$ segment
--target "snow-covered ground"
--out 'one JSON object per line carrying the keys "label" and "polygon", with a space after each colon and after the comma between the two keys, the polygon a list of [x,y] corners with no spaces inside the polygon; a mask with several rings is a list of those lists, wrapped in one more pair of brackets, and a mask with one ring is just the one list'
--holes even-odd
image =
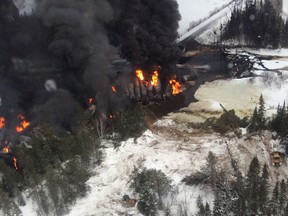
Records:
{"label": "snow-covered ground", "polygon": [[[248,138],[245,134],[239,139],[232,134],[223,137],[215,133],[201,131],[187,127],[186,122],[204,121],[208,117],[221,115],[222,109],[220,103],[227,109],[235,109],[237,114],[244,116],[251,114],[261,94],[263,94],[269,116],[275,112],[277,105],[288,99],[288,80],[285,75],[288,71],[288,50],[247,50],[256,54],[270,55],[277,56],[274,60],[262,61],[267,68],[281,70],[284,76],[271,75],[269,80],[261,77],[253,79],[227,80],[216,81],[202,85],[194,95],[200,102],[190,104],[187,108],[183,108],[180,112],[173,113],[155,123],[154,127],[135,140],[133,138],[121,143],[120,147],[116,148],[108,141],[103,141],[105,158],[102,164],[94,168],[94,174],[87,183],[92,188],[85,198],[78,199],[75,205],[71,207],[70,216],[116,216],[130,213],[135,216],[140,215],[135,207],[129,208],[124,207],[121,202],[123,195],[127,194],[133,198],[138,198],[136,193],[130,188],[131,174],[135,166],[141,169],[145,167],[159,169],[172,179],[173,190],[166,198],[164,204],[170,207],[173,215],[178,216],[177,212],[180,207],[186,206],[189,213],[192,214],[196,212],[196,200],[199,194],[212,205],[213,196],[208,186],[194,187],[184,185],[181,181],[184,177],[198,171],[205,163],[205,158],[210,150],[218,157],[221,167],[231,170],[228,148],[238,162],[241,170],[246,173],[252,157],[256,155],[262,164],[270,162],[269,152],[272,148],[271,143],[278,144],[277,140],[273,140],[271,134],[267,132],[261,135]],[[180,24],[179,33],[188,27],[190,22],[206,17],[212,10],[229,2],[229,0],[203,0],[200,5],[198,0],[178,0],[182,20]],[[284,165],[277,170],[270,166],[271,178],[288,178],[288,167]],[[35,205],[32,201],[28,199],[27,205],[21,208],[24,216],[36,216]],[[30,12],[33,4],[33,0],[16,0],[21,12]],[[284,11],[288,12],[288,0],[284,0]]]}
{"label": "snow-covered ground", "polygon": [[[161,170],[172,180],[173,190],[165,199],[165,206],[169,206],[173,215],[178,216],[180,207],[186,207],[190,216],[197,212],[196,200],[199,195],[203,197],[205,201],[213,205],[213,196],[208,186],[199,186],[195,187],[184,185],[181,181],[184,177],[200,170],[205,163],[208,152],[212,151],[217,157],[221,167],[228,171],[232,171],[229,152],[237,162],[240,170],[246,174],[251,160],[256,154],[261,164],[267,163],[270,168],[270,182],[288,178],[288,171],[286,163],[278,168],[271,167],[270,152],[279,144],[279,140],[274,140],[271,132],[266,131],[259,135],[250,136],[245,134],[244,128],[242,137],[236,137],[233,133],[222,136],[216,133],[189,128],[186,123],[196,119],[191,119],[191,115],[196,112],[195,116],[205,115],[204,106],[209,113],[221,114],[220,102],[228,109],[235,109],[237,113],[245,115],[251,113],[258,101],[261,92],[266,102],[266,109],[274,111],[277,105],[288,99],[287,79],[284,79],[280,86],[274,84],[274,78],[271,85],[264,84],[262,78],[257,78],[252,81],[248,79],[234,80],[223,80],[204,84],[196,93],[196,97],[201,101],[192,104],[180,112],[183,116],[180,118],[176,112],[156,122],[152,128],[136,139],[132,138],[121,143],[120,147],[115,148],[106,140],[105,159],[101,166],[94,168],[95,175],[88,182],[92,190],[86,198],[79,199],[71,209],[69,216],[94,216],[124,215],[128,213],[135,215],[140,215],[135,207],[129,208],[124,207],[121,202],[123,195],[127,194],[131,197],[138,198],[130,187],[132,170],[136,167],[140,170],[144,167],[148,169],[153,168]],[[266,67],[281,68],[288,66],[288,61],[274,59],[263,63]],[[277,52],[270,51],[270,55],[277,55]]]}
{"label": "snow-covered ground", "polygon": [[[213,42],[213,39],[217,40],[220,34],[219,30],[221,22],[222,24],[224,23],[230,18],[234,3],[231,1],[229,1],[225,3],[232,3],[226,7],[221,10],[215,14],[211,16],[206,20],[188,31],[184,31],[179,35],[181,35],[177,40],[178,42],[183,40],[193,35],[194,39],[203,34],[204,35],[200,39],[202,43],[209,43]],[[208,11],[209,7],[205,9]],[[210,13],[213,9],[211,7]],[[223,3],[222,6],[224,5]]]}
{"label": "snow-covered ground", "polygon": [[265,72],[262,66],[256,66],[259,70],[255,71],[256,74],[263,76],[263,77],[239,79],[222,80],[218,80],[210,83],[206,83],[199,88],[195,94],[195,98],[199,100],[197,103],[191,103],[188,107],[184,108],[179,112],[170,114],[169,118],[173,118],[176,122],[203,122],[208,118],[213,116],[218,117],[222,114],[222,110],[220,102],[227,110],[234,109],[238,115],[243,117],[252,115],[254,108],[259,102],[260,95],[262,94],[266,103],[266,109],[268,117],[272,116],[276,111],[278,104],[282,105],[284,101],[288,101],[288,58],[283,57],[288,55],[288,49],[283,50],[265,50],[253,51],[256,54],[260,54],[274,56],[283,56],[282,58],[276,57],[271,60],[266,60],[262,61],[265,67],[273,70],[278,69],[283,75],[278,75],[274,72]]}
{"label": "snow-covered ground", "polygon": [[[247,172],[251,160],[256,154],[261,164],[268,163],[270,172],[271,182],[288,178],[288,170],[285,162],[280,168],[271,167],[270,154],[272,149],[279,144],[279,140],[274,140],[271,132],[267,131],[259,135],[249,136],[242,128],[243,134],[240,138],[232,134],[221,135],[210,131],[203,131],[186,126],[188,122],[202,121],[209,116],[222,114],[222,110],[218,103],[222,103],[227,109],[235,109],[237,114],[246,115],[252,114],[253,109],[258,102],[261,92],[264,97],[266,109],[269,115],[275,111],[277,105],[288,99],[287,73],[288,59],[276,57],[271,60],[263,61],[265,67],[283,70],[283,77],[272,73],[270,83],[265,78],[220,80],[204,84],[198,89],[195,95],[199,102],[194,103],[178,112],[173,113],[157,121],[152,128],[136,139],[132,138],[120,143],[119,147],[115,148],[110,141],[103,141],[104,160],[100,166],[96,166],[93,170],[93,175],[87,182],[91,189],[87,196],[79,199],[71,208],[68,216],[115,216],[129,214],[136,216],[141,215],[135,207],[128,208],[122,205],[122,197],[126,194],[137,199],[138,195],[130,188],[132,172],[135,166],[140,170],[144,168],[150,169],[154,168],[163,172],[172,180],[173,189],[164,199],[164,205],[169,208],[173,216],[179,216],[179,209],[186,208],[190,216],[197,211],[196,202],[198,195],[213,206],[213,194],[210,187],[206,185],[198,186],[188,186],[181,182],[183,178],[200,170],[205,164],[207,155],[210,150],[217,156],[220,167],[232,172],[230,153],[237,162],[240,169],[243,173]],[[36,205],[28,198],[27,205],[21,208],[24,216],[37,216]],[[279,51],[267,50],[259,53],[278,57]],[[286,51],[282,49],[283,57]],[[160,216],[165,215],[161,211]]]}
{"label": "snow-covered ground", "polygon": [[196,21],[206,17],[208,16],[210,12],[217,8],[219,8],[225,4],[226,4],[231,0],[201,0],[201,4],[200,5],[198,0],[177,0],[177,1],[179,5],[179,10],[182,17],[181,22],[180,20],[178,32],[181,34],[189,27],[189,25],[192,21]]}
{"label": "snow-covered ground", "polygon": [[[106,141],[105,159],[100,167],[96,167],[94,171],[95,175],[88,181],[91,191],[87,197],[78,200],[76,204],[72,207],[69,216],[111,216],[124,215],[129,213],[135,216],[141,215],[135,207],[127,208],[123,206],[121,202],[123,195],[127,194],[131,197],[138,198],[130,187],[132,170],[136,167],[140,170],[145,167],[148,169],[153,168],[160,170],[166,174],[172,180],[173,190],[165,199],[164,205],[171,210],[172,216],[179,216],[178,208],[186,207],[189,215],[195,214],[197,210],[196,201],[199,195],[206,201],[213,206],[213,195],[210,186],[190,186],[184,185],[181,181],[184,177],[200,170],[205,163],[208,152],[211,151],[217,156],[220,167],[232,172],[231,163],[231,159],[228,153],[230,151],[233,158],[237,161],[241,171],[245,174],[249,167],[249,163],[256,154],[261,164],[267,163],[270,167],[271,181],[288,177],[288,171],[286,166],[282,166],[278,169],[271,167],[269,153],[272,148],[271,143],[277,143],[277,141],[271,139],[271,132],[266,132],[259,136],[255,136],[248,139],[244,134],[240,139],[232,134],[225,136],[220,136],[219,134],[205,132],[194,129],[187,129],[187,126],[183,124],[178,124],[169,119],[157,121],[153,129],[145,132],[141,137],[136,140],[132,138],[124,142],[116,149]],[[160,212],[159,215],[165,215]]]}
{"label": "snow-covered ground", "polygon": [[[182,35],[188,28],[190,23],[194,21],[197,21],[206,17],[210,15],[208,14],[213,11],[217,8],[221,8],[224,5],[231,1],[229,0],[202,0],[200,5],[198,0],[177,0],[179,7],[179,11],[181,15],[182,19],[179,23],[178,33]],[[30,14],[35,4],[35,0],[13,0],[16,5],[19,9],[21,13],[25,13]],[[219,28],[220,24],[224,22],[220,20],[219,22],[214,25],[214,28],[211,28],[210,31],[206,32],[204,37],[199,38],[201,43],[207,36],[210,40],[214,35],[214,30]],[[283,17],[288,19],[288,0],[283,0]],[[224,20],[227,20],[227,16]]]}
{"label": "snow-covered ground", "polygon": [[[110,145],[105,151],[106,158],[100,167],[95,167],[95,176],[90,179],[88,183],[92,189],[90,194],[85,198],[78,201],[71,211],[70,216],[79,216],[98,215],[96,216],[122,215],[126,212],[134,211],[136,215],[140,215],[135,208],[125,208],[121,202],[122,197],[127,194],[131,197],[138,198],[129,187],[131,182],[131,174],[135,166],[140,169],[145,168],[154,168],[162,171],[172,180],[174,188],[172,194],[174,200],[167,200],[166,206],[174,206],[177,210],[177,205],[185,198],[189,204],[189,208],[195,208],[195,202],[198,196],[199,192],[196,193],[195,188],[185,186],[181,181],[185,176],[191,174],[192,171],[200,170],[204,159],[198,152],[208,152],[210,148],[211,143],[204,143],[204,140],[213,140],[213,142],[221,138],[211,134],[200,135],[203,139],[193,139],[187,143],[183,143],[184,133],[177,131],[172,128],[174,124],[172,121],[167,120],[158,122],[158,126],[165,125],[165,130],[163,131],[156,127],[154,131],[147,131],[139,138],[136,141],[132,138],[125,142],[122,142],[120,147],[115,149]],[[225,152],[225,144],[214,150],[220,154]],[[171,131],[176,134],[171,138]],[[187,136],[193,131],[186,131]],[[205,189],[202,193],[204,195]]]}
{"label": "snow-covered ground", "polygon": [[279,57],[287,57],[288,59],[288,50],[287,48],[277,49],[279,50],[267,49],[258,49],[246,48],[242,48],[242,50],[244,49],[246,51],[254,54],[270,56]]}

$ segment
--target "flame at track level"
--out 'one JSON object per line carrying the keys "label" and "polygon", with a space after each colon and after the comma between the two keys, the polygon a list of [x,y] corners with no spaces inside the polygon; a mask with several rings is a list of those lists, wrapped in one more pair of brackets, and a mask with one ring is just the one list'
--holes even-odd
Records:
{"label": "flame at track level", "polygon": [[144,77],[143,72],[142,70],[136,70],[136,76],[142,81],[144,81]]}
{"label": "flame at track level", "polygon": [[[13,164],[15,169],[18,170],[17,161],[16,157],[13,157]],[[9,153],[9,146],[7,146],[2,149],[2,150],[7,153]]]}
{"label": "flame at track level", "polygon": [[117,91],[115,87],[116,86],[112,86],[112,91],[116,93]]}
{"label": "flame at track level", "polygon": [[2,129],[5,125],[5,118],[4,117],[0,117],[0,129]]}
{"label": "flame at track level", "polygon": [[22,115],[18,115],[18,119],[19,118],[22,120],[20,124],[22,124],[20,126],[16,126],[16,130],[19,134],[21,132],[30,125],[30,122],[26,121],[24,116]]}
{"label": "flame at track level", "polygon": [[89,98],[88,102],[89,100],[89,104],[92,104],[93,100],[93,98]]}
{"label": "flame at track level", "polygon": [[14,157],[13,156],[14,167],[17,171],[18,170],[17,161],[18,160]]}
{"label": "flame at track level", "polygon": [[176,76],[173,76],[171,80],[169,82],[172,87],[172,94],[175,95],[180,94],[178,93],[182,92],[181,88],[181,84],[177,81],[176,80]]}
{"label": "flame at track level", "polygon": [[155,87],[157,86],[158,82],[158,72],[156,71],[155,70],[152,76],[151,84]]}

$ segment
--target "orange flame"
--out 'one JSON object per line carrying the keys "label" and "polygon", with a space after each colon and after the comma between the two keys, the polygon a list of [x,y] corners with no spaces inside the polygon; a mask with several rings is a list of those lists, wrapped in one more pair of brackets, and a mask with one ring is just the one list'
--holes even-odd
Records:
{"label": "orange flame", "polygon": [[0,117],[0,129],[2,129],[5,125],[5,118],[4,117]]}
{"label": "orange flame", "polygon": [[182,92],[181,88],[181,84],[177,81],[176,80],[176,76],[173,76],[171,80],[168,82],[171,84],[172,88],[172,94],[175,95],[180,94],[178,93]]}
{"label": "orange flame", "polygon": [[[13,161],[14,167],[17,171],[18,170],[17,161],[16,157],[13,157]],[[7,153],[9,152],[9,146],[7,146],[2,149],[2,150]]]}
{"label": "orange flame", "polygon": [[17,161],[17,160],[14,156],[13,158],[14,163],[14,167],[17,171],[18,170]]}
{"label": "orange flame", "polygon": [[151,83],[155,88],[157,86],[158,82],[158,72],[156,71],[155,70],[152,76],[152,80]]}
{"label": "orange flame", "polygon": [[8,147],[4,147],[2,150],[7,153],[9,152],[9,147],[7,146]]}
{"label": "orange flame", "polygon": [[89,104],[92,104],[93,100],[93,98],[89,98],[88,100]]}
{"label": "orange flame", "polygon": [[136,75],[142,82],[144,79],[143,71],[141,70],[136,70]]}
{"label": "orange flame", "polygon": [[16,130],[19,134],[21,132],[30,125],[30,122],[26,121],[24,116],[20,115],[18,115],[18,119],[19,117],[22,121],[20,126],[16,126]]}
{"label": "orange flame", "polygon": [[112,86],[112,91],[116,93],[117,91],[115,87],[116,86]]}

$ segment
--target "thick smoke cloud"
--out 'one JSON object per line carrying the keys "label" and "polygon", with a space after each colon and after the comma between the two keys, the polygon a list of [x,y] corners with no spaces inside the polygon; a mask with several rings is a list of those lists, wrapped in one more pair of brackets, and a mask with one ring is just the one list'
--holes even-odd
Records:
{"label": "thick smoke cloud", "polygon": [[[74,73],[76,77],[82,79],[85,85],[94,90],[94,94],[100,91],[105,95],[107,83],[107,74],[111,73],[109,63],[109,58],[113,51],[112,47],[109,43],[104,25],[112,19],[113,13],[111,8],[108,2],[104,0],[86,0],[82,1],[76,0],[43,0],[37,2],[36,13],[43,20],[43,24],[51,30],[53,30],[52,39],[48,46],[49,50],[57,56],[58,56],[66,60],[66,67],[64,72],[70,73]],[[78,78],[75,82],[79,82]]]}
{"label": "thick smoke cloud", "polygon": [[94,97],[98,110],[105,113],[108,109],[116,110],[108,106],[122,100],[111,95],[111,80],[118,76],[112,71],[111,58],[118,54],[132,63],[133,66],[146,68],[156,65],[168,68],[176,62],[179,55],[179,49],[173,43],[177,36],[178,21],[180,17],[176,1],[172,0],[41,0],[35,0],[35,9],[33,14],[28,16],[19,16],[19,12],[11,0],[2,0],[0,4],[0,87],[0,94],[1,100],[0,115],[7,117],[12,116],[17,119],[17,113],[24,113],[29,120],[36,124],[46,122],[56,126],[64,126],[68,130],[73,124],[73,114],[79,105],[87,106],[88,97]]}
{"label": "thick smoke cloud", "polygon": [[167,66],[175,64],[180,55],[180,51],[177,46],[173,44],[177,36],[178,22],[181,18],[178,9],[178,3],[174,0],[114,0],[110,0],[115,12],[113,22],[110,23],[109,27],[110,39],[117,45],[121,45],[121,53],[123,57],[127,59],[135,65],[144,68],[148,66],[155,65]]}

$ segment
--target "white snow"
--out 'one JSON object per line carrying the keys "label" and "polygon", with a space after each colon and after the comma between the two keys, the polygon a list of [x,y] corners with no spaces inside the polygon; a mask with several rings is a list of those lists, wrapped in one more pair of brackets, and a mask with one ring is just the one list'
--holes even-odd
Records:
{"label": "white snow", "polygon": [[179,23],[179,27],[178,31],[181,35],[189,26],[189,25],[192,21],[196,21],[201,19],[207,17],[211,11],[212,11],[216,8],[219,8],[225,4],[226,4],[230,1],[228,0],[201,0],[201,4],[200,5],[198,0],[177,0],[177,1],[179,5],[179,10],[182,17],[181,21]]}
{"label": "white snow", "polygon": [[[124,194],[138,198],[130,187],[131,175],[134,165],[141,170],[143,167],[159,169],[172,179],[173,189],[165,199],[165,206],[169,206],[173,216],[179,215],[179,208],[186,208],[189,214],[194,214],[197,210],[195,202],[199,195],[203,196],[204,200],[213,205],[213,196],[210,188],[206,186],[191,187],[183,184],[181,180],[186,176],[200,170],[205,163],[205,159],[209,151],[213,152],[217,157],[221,167],[231,171],[228,149],[236,160],[241,171],[246,174],[252,157],[257,156],[261,164],[267,163],[270,168],[270,182],[288,177],[287,166],[283,165],[277,169],[271,166],[270,155],[272,149],[279,146],[279,140],[273,140],[271,132],[265,130],[262,134],[250,136],[245,129],[241,129],[242,137],[238,138],[232,133],[224,136],[211,132],[205,132],[187,127],[186,123],[196,121],[191,115],[203,117],[208,113],[214,115],[220,115],[222,111],[219,103],[223,104],[227,109],[235,109],[236,113],[244,115],[251,114],[262,93],[266,103],[265,107],[268,112],[275,112],[276,107],[288,98],[288,90],[287,79],[273,73],[271,83],[265,82],[265,78],[220,80],[205,84],[200,87],[195,95],[199,102],[193,103],[179,113],[174,113],[156,122],[151,130],[146,131],[143,135],[136,140],[132,139],[122,142],[120,147],[115,149],[111,146],[105,149],[105,159],[100,167],[95,168],[95,175],[88,182],[92,189],[88,196],[77,201],[76,205],[72,207],[69,216],[114,215],[122,215],[128,212],[134,215],[140,215],[136,208],[128,209],[122,206],[121,199]],[[287,61],[275,59],[264,62],[266,67],[270,66],[275,69],[286,67]]]}
{"label": "white snow", "polygon": [[[247,138],[245,129],[241,129],[244,136],[240,138],[230,135],[223,137],[218,134],[202,132],[192,128],[187,128],[186,122],[204,121],[208,117],[221,115],[222,109],[220,103],[227,109],[235,109],[237,114],[244,116],[251,114],[261,94],[263,94],[269,116],[273,114],[278,104],[282,104],[284,100],[288,101],[288,78],[273,75],[269,83],[264,78],[216,81],[202,85],[198,90],[195,95],[199,102],[191,104],[177,113],[173,113],[155,123],[153,129],[147,131],[140,137],[135,142],[133,138],[121,143],[120,147],[116,148],[108,141],[103,141],[106,146],[103,150],[105,158],[101,165],[94,168],[94,174],[87,183],[92,188],[85,198],[78,199],[75,205],[71,207],[70,216],[115,216],[129,213],[135,216],[140,215],[136,208],[125,208],[120,201],[125,193],[134,199],[139,197],[130,187],[131,181],[131,174],[135,166],[141,169],[145,167],[159,169],[172,179],[173,190],[165,199],[165,205],[170,206],[172,213],[176,216],[180,207],[187,207],[189,214],[196,213],[196,199],[200,195],[212,205],[213,201],[213,196],[210,188],[206,186],[199,186],[195,187],[187,186],[181,182],[184,177],[200,170],[205,163],[205,158],[210,150],[217,156],[221,166],[231,170],[227,150],[227,146],[237,160],[242,171],[246,172],[253,156],[257,155],[261,163],[269,163],[270,159],[269,150],[271,149],[270,142],[277,145],[277,141],[272,141],[268,134]],[[227,4],[230,0],[201,0],[201,4],[196,0],[177,0],[182,18],[178,32],[181,33],[188,28],[190,22],[198,20],[205,17],[217,7]],[[284,73],[288,73],[288,49],[272,50],[265,49],[257,50],[248,50],[256,54],[269,55],[283,57],[263,62],[266,67],[272,69],[281,69]],[[31,13],[34,4],[34,0],[14,0],[21,12]],[[27,198],[27,205],[21,208],[23,216],[36,216],[35,204]],[[280,173],[275,177],[288,178],[287,167],[284,165],[277,170],[271,167],[271,172]],[[230,12],[229,7],[213,17],[226,19]],[[284,0],[284,13],[288,14],[288,0]],[[211,36],[215,29],[211,28],[206,34]],[[187,37],[192,33],[190,32],[182,36]],[[205,36],[201,40],[206,40]],[[260,70],[260,74],[265,73]]]}
{"label": "white snow", "polygon": [[288,17],[288,0],[283,0],[283,17],[287,19]]}
{"label": "white snow", "polygon": [[[215,144],[219,138],[213,134],[207,134],[203,136],[204,140],[191,137],[191,141],[184,143],[182,133],[176,128],[177,136],[176,132],[164,131],[164,134],[155,132],[147,131],[134,143],[134,139],[130,139],[125,142],[122,142],[119,148],[108,147],[105,151],[105,159],[100,167],[96,167],[94,171],[96,175],[91,178],[88,182],[92,189],[88,196],[78,201],[76,205],[72,207],[70,216],[106,215],[119,215],[123,214],[129,210],[122,206],[121,201],[123,195],[127,194],[131,197],[137,197],[129,187],[131,179],[131,174],[135,166],[140,169],[145,167],[149,169],[153,168],[164,172],[172,180],[174,188],[173,193],[169,195],[173,197],[174,201],[168,199],[169,205],[176,205],[182,202],[184,194],[179,195],[185,186],[181,182],[182,179],[193,171],[200,170],[206,158],[196,152],[208,152],[211,146]],[[195,203],[199,193],[196,193],[194,189],[186,190],[186,201],[189,197],[189,203]],[[225,145],[220,145],[215,149],[215,153],[220,154],[225,152]],[[165,130],[170,127],[164,126]],[[137,212],[136,207],[132,210]],[[203,142],[208,139],[210,142]]]}
{"label": "white snow", "polygon": [[37,207],[35,203],[33,203],[33,201],[29,198],[27,197],[25,193],[24,193],[26,205],[24,206],[19,206],[20,210],[21,210],[22,214],[21,216],[34,216],[34,215],[36,216]]}
{"label": "white snow", "polygon": [[287,57],[288,59],[288,50],[287,48],[277,49],[278,50],[270,49],[257,49],[245,48],[241,48],[241,50],[243,50],[247,51],[251,53],[262,55],[281,57]]}
{"label": "white snow", "polygon": [[[233,7],[233,2],[232,4],[227,7],[226,7],[215,14],[208,19],[203,22],[190,30],[181,35],[177,40],[177,41],[181,41],[200,31],[204,28],[205,30],[207,27],[207,31],[210,33],[213,32],[212,35],[206,34],[209,35],[212,39],[215,37],[214,32],[220,29],[220,23],[228,19],[231,15],[231,11]],[[220,34],[218,31],[218,35]],[[217,34],[216,32],[216,35],[218,38]]]}
{"label": "white snow", "polygon": [[[195,94],[195,98],[200,101],[195,103],[191,103],[188,107],[182,108],[180,112],[172,113],[168,116],[178,122],[202,122],[211,117],[219,117],[223,112],[223,111],[220,105],[221,103],[227,110],[234,109],[237,115],[242,117],[247,116],[251,116],[255,107],[259,102],[260,95],[262,94],[265,102],[265,107],[267,112],[267,116],[270,117],[275,113],[279,104],[282,105],[284,101],[288,101],[288,59],[277,57],[279,53],[279,50],[266,50],[266,52],[257,51],[257,54],[261,54],[274,56],[273,60],[263,60],[264,66],[272,70],[278,69],[283,74],[278,76],[276,72],[269,71],[265,71],[262,66],[258,65],[255,67],[259,69],[255,71],[255,74],[263,76],[264,77],[239,79],[219,80],[201,85]],[[281,54],[286,55],[286,50],[282,50]]]}
{"label": "white snow", "polygon": [[[217,156],[219,162],[219,166],[223,168],[228,172],[232,172],[230,157],[228,153],[228,148],[243,173],[247,173],[250,161],[256,154],[261,164],[267,163],[270,168],[271,182],[288,177],[288,171],[285,164],[277,169],[272,167],[270,163],[270,153],[271,149],[278,144],[278,140],[272,140],[272,136],[270,132],[266,131],[260,136],[247,137],[245,134],[243,137],[238,138],[233,134],[227,134],[225,137],[215,133],[202,132],[194,129],[188,132],[183,124],[176,124],[170,125],[170,119],[167,124],[163,124],[165,120],[162,119],[160,125],[156,123],[152,131],[146,131],[136,142],[132,139],[122,142],[120,147],[115,149],[109,146],[105,151],[106,157],[101,166],[95,168],[95,175],[87,182],[91,187],[91,192],[84,198],[78,200],[76,204],[72,207],[69,216],[110,216],[125,215],[126,212],[136,216],[141,215],[135,207],[129,208],[125,208],[121,203],[122,196],[127,194],[131,197],[138,198],[130,187],[131,179],[131,173],[135,165],[140,171],[143,167],[159,169],[172,179],[173,189],[164,200],[164,205],[170,208],[171,214],[174,216],[180,215],[178,211],[182,207],[187,208],[189,216],[197,212],[196,201],[199,195],[212,206],[213,204],[213,194],[210,187],[206,185],[194,186],[187,186],[180,181],[185,177],[200,170],[205,163],[208,152],[211,151]],[[160,212],[159,215],[165,215]]]}
{"label": "white snow", "polygon": [[[247,172],[251,160],[256,154],[261,164],[268,163],[270,170],[271,182],[288,177],[288,170],[285,164],[276,169],[270,165],[270,154],[274,147],[278,147],[279,141],[273,140],[271,132],[265,130],[262,134],[250,136],[245,129],[241,129],[242,137],[237,137],[232,133],[223,136],[216,133],[198,130],[187,126],[189,122],[201,121],[210,116],[222,114],[222,109],[219,105],[220,102],[227,109],[235,109],[236,113],[243,116],[251,114],[262,92],[264,97],[266,109],[270,116],[275,110],[277,105],[288,99],[288,78],[272,73],[269,83],[265,78],[220,80],[203,84],[194,95],[200,102],[190,104],[190,106],[157,121],[152,128],[136,139],[132,138],[120,143],[116,149],[110,141],[103,141],[104,161],[93,169],[93,174],[87,183],[92,190],[83,198],[79,198],[71,208],[68,216],[115,216],[129,214],[136,216],[141,215],[135,207],[128,208],[122,205],[122,197],[126,194],[133,198],[139,198],[130,186],[132,172],[135,166],[140,170],[144,168],[162,170],[172,181],[173,190],[163,199],[165,207],[170,209],[171,215],[178,216],[181,208],[186,208],[190,216],[197,211],[196,200],[199,195],[212,206],[214,197],[210,187],[206,185],[194,186],[188,186],[181,182],[183,178],[200,170],[205,164],[207,155],[210,150],[217,156],[220,167],[232,172],[230,157],[227,149],[238,163],[239,168],[243,173]],[[23,216],[37,216],[35,204],[27,197],[27,205],[21,208]],[[272,67],[276,69],[286,67],[288,63],[282,58],[275,58],[264,62],[265,66]],[[275,55],[278,51],[269,51],[271,55]],[[164,212],[159,212],[160,216],[164,216]]]}
{"label": "white snow", "polygon": [[199,101],[195,103],[191,103],[188,107],[182,109],[181,112],[175,113],[171,113],[170,115],[175,121],[180,122],[203,122],[209,117],[215,116],[218,117],[223,113],[223,111],[220,105],[221,103],[227,110],[234,109],[237,115],[244,116],[251,115],[255,107],[259,101],[259,98],[262,92],[262,84],[257,82],[250,83],[248,79],[232,79],[230,80],[218,80],[210,83],[206,83],[199,88],[195,94],[195,98],[199,100]]}
{"label": "white snow", "polygon": [[25,14],[31,14],[33,9],[35,5],[35,1],[33,0],[13,0],[13,1],[18,9],[19,9],[19,10],[21,14],[27,13]]}
{"label": "white snow", "polygon": [[[268,68],[273,70],[274,69],[286,69],[284,68],[288,69],[288,58],[283,60],[280,59],[275,61],[267,60],[262,60],[263,65]],[[256,67],[259,69],[263,69],[263,67],[259,65]]]}

